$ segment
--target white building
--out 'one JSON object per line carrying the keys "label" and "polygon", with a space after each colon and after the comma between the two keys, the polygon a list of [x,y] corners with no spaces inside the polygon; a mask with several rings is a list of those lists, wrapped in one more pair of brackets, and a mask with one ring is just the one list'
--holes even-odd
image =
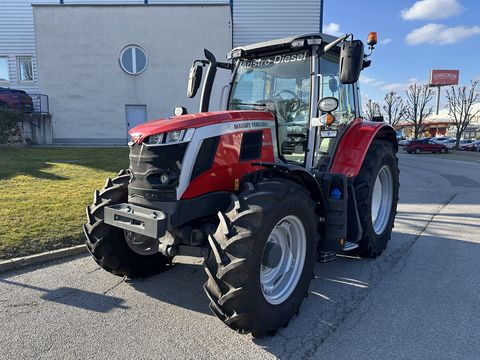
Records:
{"label": "white building", "polygon": [[[191,112],[197,111],[198,101],[186,99],[186,82],[189,68],[194,58],[203,58],[203,47],[211,50],[219,60],[224,60],[224,55],[231,47],[300,33],[319,32],[321,28],[321,0],[147,0],[62,0],[1,0],[0,5],[0,86],[22,89],[30,93],[48,94],[53,125],[53,142],[59,144],[124,144],[127,140],[127,130],[139,122],[171,115],[174,105],[186,105]],[[218,71],[217,87],[212,95],[213,109],[221,107],[221,95],[223,86],[228,83],[228,72]]]}

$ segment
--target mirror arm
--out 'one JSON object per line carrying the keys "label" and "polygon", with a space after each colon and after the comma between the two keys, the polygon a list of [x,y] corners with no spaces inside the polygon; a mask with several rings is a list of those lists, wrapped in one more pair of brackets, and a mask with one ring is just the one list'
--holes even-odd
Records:
{"label": "mirror arm", "polygon": [[326,53],[337,45],[344,41],[349,37],[351,36],[353,40],[353,34],[351,33],[349,33],[342,36],[336,40],[326,45],[322,50],[321,55],[325,53]]}
{"label": "mirror arm", "polygon": [[226,69],[228,70],[232,70],[233,68],[233,64],[230,63],[218,62],[217,63],[218,68]]}

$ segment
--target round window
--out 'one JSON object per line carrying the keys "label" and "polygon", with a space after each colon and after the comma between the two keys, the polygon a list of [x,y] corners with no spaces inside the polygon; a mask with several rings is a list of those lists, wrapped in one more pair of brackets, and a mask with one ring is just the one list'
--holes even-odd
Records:
{"label": "round window", "polygon": [[144,50],[140,47],[136,45],[130,45],[121,50],[119,61],[122,68],[126,73],[134,75],[142,73],[145,69],[147,65],[147,58]]}

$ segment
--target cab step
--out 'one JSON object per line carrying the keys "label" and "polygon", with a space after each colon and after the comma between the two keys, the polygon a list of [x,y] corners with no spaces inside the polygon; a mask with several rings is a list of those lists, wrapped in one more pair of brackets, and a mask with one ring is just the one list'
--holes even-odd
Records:
{"label": "cab step", "polygon": [[350,251],[358,248],[358,244],[356,243],[354,243],[346,241],[342,250],[345,251]]}

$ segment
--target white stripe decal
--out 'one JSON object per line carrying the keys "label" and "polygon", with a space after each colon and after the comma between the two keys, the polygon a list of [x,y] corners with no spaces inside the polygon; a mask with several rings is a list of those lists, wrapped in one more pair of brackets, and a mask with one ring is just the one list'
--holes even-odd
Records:
{"label": "white stripe decal", "polygon": [[[196,129],[191,141],[188,145],[184,158],[178,187],[177,188],[177,199],[179,200],[189,185],[190,180],[194,165],[203,140],[207,138],[256,129],[271,129],[273,142],[275,144],[277,143],[276,138],[275,121],[257,120],[250,120],[246,121],[229,122],[211,125],[199,128]],[[274,154],[276,160],[278,156],[276,147],[274,145]]]}

